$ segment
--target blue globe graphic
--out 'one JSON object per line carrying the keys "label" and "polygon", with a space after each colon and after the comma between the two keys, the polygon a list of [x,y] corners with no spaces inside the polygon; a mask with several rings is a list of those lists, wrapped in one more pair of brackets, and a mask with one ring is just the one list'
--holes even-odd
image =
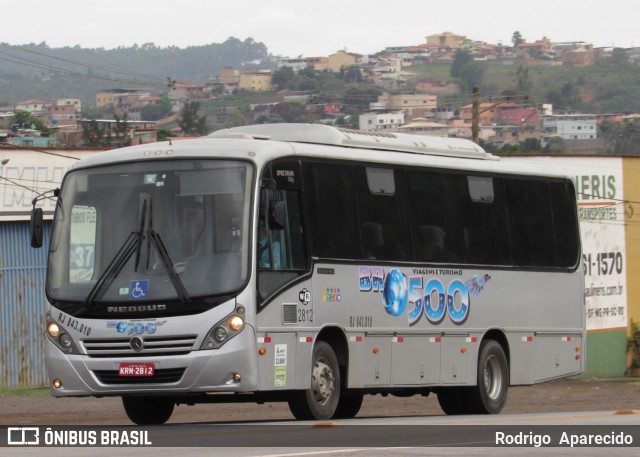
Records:
{"label": "blue globe graphic", "polygon": [[406,280],[406,276],[397,269],[393,268],[388,274],[385,280],[385,284],[383,294],[383,303],[387,313],[393,316],[398,316],[404,313],[406,306],[408,297]]}

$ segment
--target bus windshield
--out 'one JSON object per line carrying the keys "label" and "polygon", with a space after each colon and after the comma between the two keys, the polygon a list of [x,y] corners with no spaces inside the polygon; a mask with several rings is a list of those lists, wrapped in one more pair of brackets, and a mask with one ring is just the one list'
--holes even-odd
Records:
{"label": "bus windshield", "polygon": [[238,290],[247,281],[249,258],[249,224],[252,169],[249,163],[217,160],[161,160],[74,170],[64,180],[57,206],[50,249],[47,288],[48,297],[56,302],[82,303],[87,307],[98,306],[102,303],[129,303],[140,301],[173,300],[190,303],[194,297],[222,295]]}

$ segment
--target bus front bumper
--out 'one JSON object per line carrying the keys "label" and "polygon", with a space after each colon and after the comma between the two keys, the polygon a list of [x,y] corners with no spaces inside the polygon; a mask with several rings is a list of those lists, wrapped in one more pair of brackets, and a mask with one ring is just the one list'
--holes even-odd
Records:
{"label": "bus front bumper", "polygon": [[[46,338],[47,368],[51,390],[53,397],[78,396],[162,395],[187,395],[191,393],[218,392],[252,392],[259,388],[255,333],[250,326],[245,329],[221,347],[213,350],[195,350],[185,355],[162,356],[93,358],[86,355],[69,355],[62,352]],[[121,376],[119,371],[121,364],[126,364],[130,367],[136,366],[153,367],[154,376]],[[59,382],[61,387],[54,387]]]}

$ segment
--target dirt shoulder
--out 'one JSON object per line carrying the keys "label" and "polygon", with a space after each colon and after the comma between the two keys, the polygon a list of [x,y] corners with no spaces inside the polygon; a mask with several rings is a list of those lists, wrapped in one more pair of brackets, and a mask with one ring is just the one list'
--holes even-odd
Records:
{"label": "dirt shoulder", "polygon": [[[640,414],[640,377],[619,379],[560,380],[529,386],[510,387],[508,402],[502,413],[523,413],[637,410]],[[32,425],[129,425],[130,423],[123,410],[120,398],[54,398],[47,396],[1,396],[0,401],[0,424],[9,426]],[[269,403],[262,405],[248,404],[203,404],[192,406],[178,405],[169,423],[201,422],[212,423],[219,422],[269,420],[293,420],[286,403]],[[417,396],[402,398],[375,396],[366,396],[362,409],[357,417],[383,417],[437,415],[443,414],[434,395],[425,398]]]}

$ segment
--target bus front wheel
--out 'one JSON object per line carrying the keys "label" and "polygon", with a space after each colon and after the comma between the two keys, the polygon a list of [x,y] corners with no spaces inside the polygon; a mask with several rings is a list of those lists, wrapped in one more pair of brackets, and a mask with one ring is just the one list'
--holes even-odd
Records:
{"label": "bus front wheel", "polygon": [[343,391],[339,401],[335,412],[333,416],[334,419],[347,419],[352,418],[356,416],[360,410],[362,405],[364,396],[360,393],[347,393]]}
{"label": "bus front wheel", "polygon": [[174,409],[175,403],[173,399],[168,397],[136,396],[123,396],[122,400],[125,411],[131,421],[138,425],[160,425],[165,423],[170,417]]}
{"label": "bus front wheel", "polygon": [[318,341],[313,349],[312,361],[311,384],[309,389],[294,392],[288,402],[292,414],[299,420],[326,420],[331,419],[336,411],[340,397],[340,373],[337,359],[333,350],[329,344],[323,341]]}
{"label": "bus front wheel", "polygon": [[509,379],[508,366],[507,360],[502,346],[496,340],[485,340],[481,346],[478,360],[477,377],[477,385],[465,391],[464,400],[465,405],[469,413],[480,414],[496,414],[500,412],[506,404]]}

